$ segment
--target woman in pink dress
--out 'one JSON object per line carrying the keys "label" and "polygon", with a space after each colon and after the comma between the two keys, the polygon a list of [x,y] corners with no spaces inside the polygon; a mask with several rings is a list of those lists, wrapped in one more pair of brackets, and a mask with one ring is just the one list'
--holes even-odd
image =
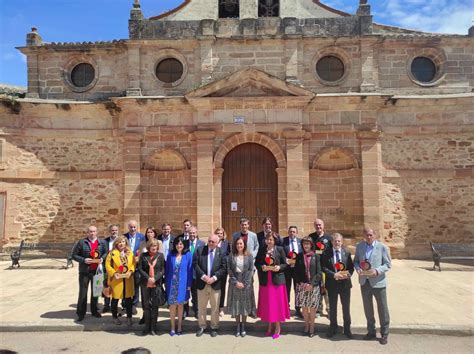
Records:
{"label": "woman in pink dress", "polygon": [[259,251],[256,258],[255,263],[258,273],[260,287],[259,288],[259,295],[257,315],[263,321],[268,322],[268,326],[266,336],[272,336],[273,340],[279,338],[281,329],[280,323],[290,318],[290,312],[288,302],[284,272],[287,266],[285,253],[283,248],[275,245],[276,239],[272,232],[265,236],[265,241],[266,247],[262,247]]}

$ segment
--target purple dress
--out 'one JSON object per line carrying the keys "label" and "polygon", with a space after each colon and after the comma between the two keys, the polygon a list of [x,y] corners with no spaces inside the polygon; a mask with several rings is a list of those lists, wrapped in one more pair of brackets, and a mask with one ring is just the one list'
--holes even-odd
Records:
{"label": "purple dress", "polygon": [[262,321],[269,322],[285,322],[286,319],[290,319],[290,312],[288,304],[287,292],[285,284],[279,285],[273,285],[272,280],[272,271],[267,271],[267,286],[260,285],[259,290],[259,298],[258,303],[257,316],[261,318]]}

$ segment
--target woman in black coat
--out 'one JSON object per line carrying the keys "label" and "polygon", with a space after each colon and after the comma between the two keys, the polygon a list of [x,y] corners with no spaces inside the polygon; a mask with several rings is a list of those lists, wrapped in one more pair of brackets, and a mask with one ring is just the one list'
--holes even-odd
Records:
{"label": "woman in black coat", "polygon": [[159,251],[160,244],[158,240],[152,238],[147,245],[147,252],[143,252],[140,256],[137,268],[140,274],[140,283],[144,313],[145,327],[142,333],[144,335],[150,334],[155,335],[157,334],[157,329],[158,309],[160,305],[160,298],[162,298],[162,280],[164,272],[164,255]]}
{"label": "woman in black coat", "polygon": [[296,296],[296,305],[302,308],[303,317],[305,321],[305,326],[303,334],[313,338],[314,334],[314,321],[316,316],[316,312],[320,301],[320,283],[322,275],[319,255],[315,254],[313,240],[309,237],[304,237],[301,242],[303,251],[298,254],[296,258],[295,268]]}
{"label": "woman in black coat", "polygon": [[[255,263],[258,273],[260,287],[259,288],[259,296],[257,314],[263,321],[268,322],[268,327],[266,335],[276,339],[280,337],[280,323],[290,318],[290,316],[284,271],[287,267],[285,252],[282,247],[276,246],[276,239],[272,233],[268,233],[265,237],[266,246],[260,249],[256,258]],[[274,329],[272,331],[272,323],[275,323]]]}

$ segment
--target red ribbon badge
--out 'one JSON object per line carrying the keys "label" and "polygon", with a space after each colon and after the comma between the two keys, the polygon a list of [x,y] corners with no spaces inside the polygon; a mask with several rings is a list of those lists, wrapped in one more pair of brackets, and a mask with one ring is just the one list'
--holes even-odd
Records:
{"label": "red ribbon badge", "polygon": [[295,259],[297,255],[295,252],[291,251],[288,253],[288,258],[291,259]]}
{"label": "red ribbon badge", "polygon": [[320,242],[318,242],[317,241],[316,246],[318,250],[324,250],[325,248],[325,247],[324,243]]}
{"label": "red ribbon badge", "polygon": [[124,269],[124,267],[125,266],[121,265],[119,267],[119,272],[122,273],[123,273]]}

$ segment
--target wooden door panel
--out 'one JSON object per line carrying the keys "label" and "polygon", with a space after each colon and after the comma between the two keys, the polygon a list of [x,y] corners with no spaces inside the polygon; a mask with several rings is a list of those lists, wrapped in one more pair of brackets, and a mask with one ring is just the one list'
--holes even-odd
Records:
{"label": "wooden door panel", "polygon": [[[278,203],[277,177],[276,170],[277,166],[276,161],[272,153],[267,149],[257,144],[249,143],[240,145],[232,150],[226,157],[223,164],[224,170],[222,186],[222,224],[228,234],[240,230],[239,222],[240,218],[246,216],[250,221],[251,230],[258,232],[260,230],[260,224],[263,217],[268,216],[272,218],[276,227],[278,224]],[[237,202],[237,211],[231,211],[231,202]]]}

